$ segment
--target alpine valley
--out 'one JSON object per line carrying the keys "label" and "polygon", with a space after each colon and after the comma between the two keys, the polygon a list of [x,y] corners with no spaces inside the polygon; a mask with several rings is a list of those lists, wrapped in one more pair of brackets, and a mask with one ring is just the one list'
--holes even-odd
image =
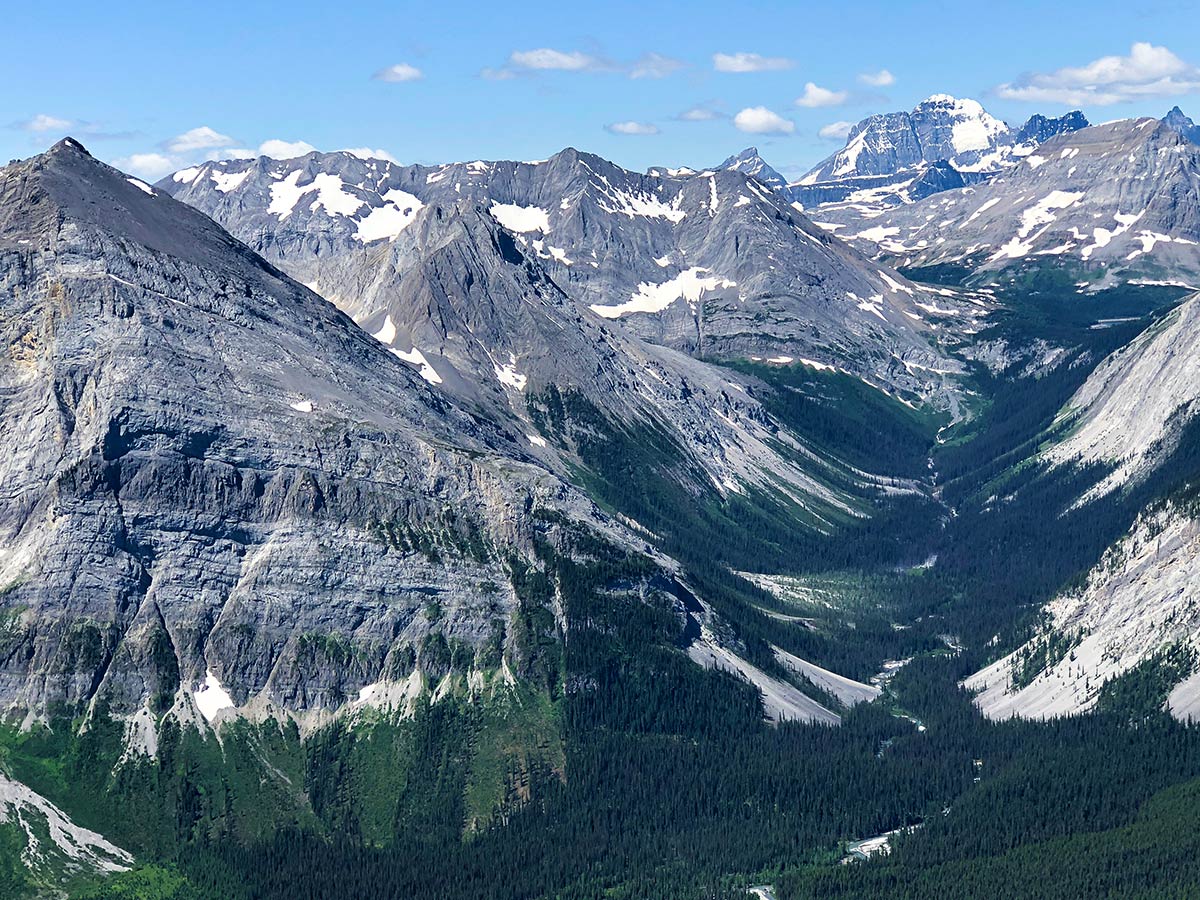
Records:
{"label": "alpine valley", "polygon": [[570,147],[545,160],[404,165],[365,151],[243,156],[188,165],[152,184],[100,161],[74,137],[0,170],[0,896],[169,899],[235,898],[702,898],[1189,897],[1200,888],[1200,543],[1200,131],[1183,112],[1092,125],[1081,111],[1005,124],[974,101],[937,94],[908,111],[873,115],[849,129],[844,147],[792,182],[751,147],[710,168],[629,169]]}

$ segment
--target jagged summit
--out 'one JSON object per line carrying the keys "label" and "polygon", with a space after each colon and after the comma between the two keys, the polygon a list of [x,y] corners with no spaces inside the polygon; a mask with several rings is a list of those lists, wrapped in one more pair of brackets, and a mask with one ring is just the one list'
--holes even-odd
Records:
{"label": "jagged summit", "polygon": [[71,151],[80,152],[88,156],[92,155],[80,141],[70,136],[66,136],[54,144],[47,152],[52,154],[58,152]]}
{"label": "jagged summit", "polygon": [[1192,142],[1200,144],[1200,127],[1176,105],[1166,115],[1162,121],[1166,126]]}
{"label": "jagged summit", "polygon": [[[299,280],[314,287],[375,333],[386,316],[393,274],[406,272],[428,252],[426,221],[465,203],[483,206],[512,237],[512,244],[563,290],[581,317],[607,319],[640,339],[703,358],[804,358],[842,366],[904,392],[942,391],[941,379],[895,365],[893,354],[918,354],[931,371],[948,369],[938,344],[969,323],[972,312],[943,328],[941,315],[919,307],[946,309],[892,272],[883,272],[813,224],[781,194],[746,172],[726,169],[631,172],[597,156],[569,148],[541,162],[479,161],[431,166],[405,166],[338,155],[314,155],[293,161],[230,161],[209,163],[165,177],[157,186],[209,214]],[[401,333],[397,338],[408,347],[429,339]],[[438,349],[420,343],[425,358]],[[836,345],[823,335],[838,334]]]}
{"label": "jagged summit", "polygon": [[1034,114],[1016,132],[1016,140],[1018,144],[1038,144],[1058,135],[1088,127],[1089,122],[1081,111],[1076,110],[1059,117],[1050,118],[1039,114]]}
{"label": "jagged summit", "polygon": [[786,179],[763,159],[757,147],[749,147],[722,162],[717,168],[727,170],[739,171],[758,180],[775,190],[786,190],[787,183]]}
{"label": "jagged summit", "polygon": [[873,115],[855,125],[848,136],[846,146],[813,169],[800,180],[800,185],[809,185],[838,178],[892,174],[919,164],[956,159],[962,168],[968,165],[978,165],[982,154],[997,147],[1010,129],[1002,122],[989,115],[977,101],[960,99],[944,94],[934,94],[909,111]]}
{"label": "jagged summit", "polygon": [[1110,286],[1139,272],[1142,279],[1196,284],[1200,274],[1200,148],[1165,120],[1142,118],[1119,120],[1058,135],[1039,145],[1035,152],[986,183],[938,194],[917,202],[865,216],[851,204],[822,210],[825,219],[838,226],[837,232],[881,258],[916,266],[952,263],[987,272],[1024,264],[1078,268],[1076,282],[1084,288]]}

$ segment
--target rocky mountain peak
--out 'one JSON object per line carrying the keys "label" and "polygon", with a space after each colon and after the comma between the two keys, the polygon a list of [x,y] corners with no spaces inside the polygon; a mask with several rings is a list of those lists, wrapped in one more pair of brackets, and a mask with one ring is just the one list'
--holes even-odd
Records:
{"label": "rocky mountain peak", "polygon": [[1076,110],[1059,117],[1049,118],[1040,114],[1033,114],[1016,133],[1018,143],[1025,144],[1030,143],[1035,144],[1043,142],[1057,135],[1075,131],[1089,126],[1089,122],[1081,111]]}
{"label": "rocky mountain peak", "polygon": [[1200,127],[1176,105],[1167,114],[1161,121],[1168,128],[1194,143],[1200,143]]}
{"label": "rocky mountain peak", "polygon": [[0,207],[0,236],[12,239],[21,235],[34,244],[60,223],[70,222],[175,258],[215,270],[236,271],[241,278],[277,278],[279,274],[209,218],[173,199],[171,195],[96,159],[76,139],[64,138],[44,153],[0,169],[0,189],[9,200]]}
{"label": "rocky mountain peak", "polygon": [[[533,508],[566,504],[594,523],[590,504],[532,460],[530,439],[497,426],[433,390],[407,363],[414,353],[368,334],[327,301],[283,275],[197,210],[91,157],[77,142],[63,142],[44,154],[0,169],[0,298],[6,330],[27,337],[0,366],[0,545],[0,583],[28,615],[7,636],[15,652],[0,663],[4,707],[37,722],[51,709],[80,709],[101,698],[116,716],[153,720],[170,709],[182,720],[202,722],[233,706],[296,717],[349,708],[372,683],[443,671],[422,649],[429,633],[443,631],[477,649],[504,624],[517,603],[502,565],[509,552],[529,552]],[[352,650],[350,666],[311,655],[313,637]],[[96,655],[69,652],[63,638],[85,623]],[[439,544],[436,554],[413,551],[414,536]],[[500,587],[485,603],[476,587],[485,580]],[[511,382],[519,377],[505,356],[496,362]],[[67,674],[60,680],[41,678],[42,665]],[[467,553],[467,541],[505,550]],[[517,652],[506,644],[506,660],[520,674]],[[433,595],[439,600],[436,621],[424,613]],[[262,160],[227,164],[252,169]]]}
{"label": "rocky mountain peak", "polygon": [[776,190],[786,188],[787,183],[786,179],[763,159],[757,147],[749,147],[730,157],[720,164],[719,169],[739,171],[763,183]]}
{"label": "rocky mountain peak", "polygon": [[988,181],[896,206],[866,218],[850,204],[822,208],[820,216],[866,251],[915,267],[948,263],[965,264],[982,271],[1034,265],[1067,268],[1080,290],[1106,288],[1134,271],[1154,282],[1177,281],[1193,284],[1200,267],[1197,251],[1200,234],[1200,149],[1165,121],[1147,117],[1114,121],[1053,136]]}

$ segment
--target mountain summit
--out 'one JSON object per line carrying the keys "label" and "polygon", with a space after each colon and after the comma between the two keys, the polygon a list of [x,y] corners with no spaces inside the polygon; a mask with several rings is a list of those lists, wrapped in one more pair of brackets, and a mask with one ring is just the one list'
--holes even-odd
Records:
{"label": "mountain summit", "polygon": [[849,203],[821,210],[825,221],[866,251],[913,266],[954,264],[987,271],[1025,265],[1070,267],[1084,288],[1113,286],[1120,272],[1160,281],[1180,280],[1195,285],[1200,272],[1200,147],[1163,119],[1143,118],[1116,121],[1052,137],[1014,166],[984,184],[952,191],[868,215]]}
{"label": "mountain summit", "polygon": [[611,541],[644,544],[598,516],[590,502],[534,462],[529,442],[462,409],[324,299],[288,278],[203,214],[96,160],[69,138],[43,155],[0,169],[0,300],[13,349],[0,366],[0,579],[8,608],[24,611],[6,625],[0,673],[0,706],[27,724],[101,705],[130,727],[129,746],[153,757],[162,715],[201,724],[233,706],[304,723],[390,695],[378,684],[444,675],[446,634],[461,644],[464,660],[491,647],[478,669],[525,667],[508,623],[518,602],[508,575],[518,559],[532,562],[533,531],[554,541],[537,516],[560,516]]}
{"label": "mountain summit", "polygon": [[1016,129],[988,114],[979,102],[936,93],[909,111],[873,115],[859,122],[851,131],[844,146],[790,186],[791,196],[806,208],[849,200],[852,196],[880,208],[902,202],[912,202],[936,192],[977,183],[1009,167],[1033,152],[1042,140],[1086,126],[1087,120],[1078,110],[1054,119],[1036,115]]}
{"label": "mountain summit", "polygon": [[786,188],[787,182],[785,178],[768,164],[760,154],[757,147],[749,147],[737,154],[728,158],[719,165],[718,169],[739,171],[758,180],[770,187],[777,190]]}
{"label": "mountain summit", "polygon": [[1165,125],[1178,133],[1183,137],[1195,143],[1200,144],[1200,129],[1191,118],[1184,114],[1179,106],[1174,106],[1162,120]]}

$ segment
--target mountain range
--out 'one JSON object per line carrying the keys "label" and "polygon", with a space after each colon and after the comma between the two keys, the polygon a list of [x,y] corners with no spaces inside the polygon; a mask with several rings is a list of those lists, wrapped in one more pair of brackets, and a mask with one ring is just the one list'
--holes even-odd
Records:
{"label": "mountain range", "polygon": [[[1199,418],[1200,145],[1184,113],[1090,125],[1080,112],[1008,126],[971,101],[936,94],[911,111],[872,116],[851,129],[844,148],[791,184],[752,147],[712,168],[630,170],[570,147],[545,160],[406,165],[347,152],[208,161],[148,184],[100,161],[72,138],[0,170],[0,700],[0,852],[0,891],[36,896],[116,885],[150,897],[288,896],[300,879],[316,896],[583,897],[766,896],[855,896],[876,874],[925,885],[1081,834],[1118,841],[1157,792],[1200,775],[1189,719],[1198,714]],[[847,844],[893,850],[878,866],[831,865]]]}
{"label": "mountain range", "polygon": [[1090,289],[1117,284],[1116,278],[1195,283],[1197,274],[1195,246],[1200,237],[1200,221],[1196,217],[1200,183],[1196,168],[1200,147],[1157,119],[1140,119],[1095,126],[1049,140],[1017,166],[983,185],[951,191],[877,214],[847,204],[822,210],[823,218],[856,245],[903,266],[959,265],[977,272],[991,272],[1020,266],[1031,257],[1048,258]]}
{"label": "mountain range", "polygon": [[795,182],[787,183],[751,148],[723,163],[721,168],[734,168],[752,175],[762,172],[775,180],[767,181],[805,209],[841,202],[887,206],[918,201],[931,194],[984,181],[1033,153],[1039,143],[1089,125],[1079,110],[1051,119],[1036,113],[1018,128],[1012,127],[988,114],[978,101],[937,94],[918,104],[912,111],[872,115],[851,127],[845,147],[828,157]]}
{"label": "mountain range", "polygon": [[[409,270],[422,267],[425,256],[449,244],[443,229],[491,227],[507,233],[502,249],[540,272],[570,300],[577,314],[612,322],[623,333],[703,359],[804,357],[828,365],[835,359],[854,373],[905,393],[926,396],[942,390],[938,377],[915,376],[895,357],[932,369],[944,367],[948,353],[938,344],[953,340],[957,325],[935,336],[929,322],[962,320],[970,329],[979,298],[953,298],[918,287],[846,248],[754,178],[732,171],[657,170],[649,175],[630,172],[594,156],[569,149],[543,162],[476,162],[430,168],[359,159],[350,154],[310,154],[295,161],[217,161],[167,177],[158,186],[208,214],[299,279],[316,288],[374,333],[390,316],[398,326],[414,314],[392,295],[399,284],[410,291]],[[401,342],[427,355],[439,353],[444,334],[399,334]],[[504,254],[494,251],[480,265],[504,265]],[[501,356],[519,348],[497,348]]]}

